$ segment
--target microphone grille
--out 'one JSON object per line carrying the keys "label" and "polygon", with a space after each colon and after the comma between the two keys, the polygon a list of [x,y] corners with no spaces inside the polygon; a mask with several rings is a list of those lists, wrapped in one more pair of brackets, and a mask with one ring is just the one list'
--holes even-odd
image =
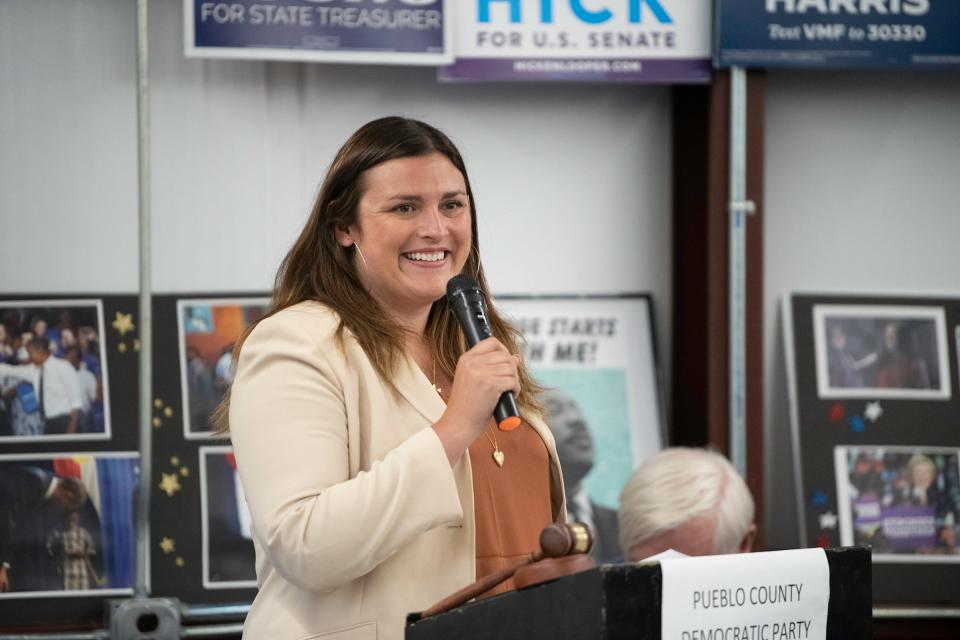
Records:
{"label": "microphone grille", "polygon": [[479,286],[475,279],[465,274],[460,274],[450,279],[447,284],[447,297],[452,296],[466,290],[475,289],[479,290]]}

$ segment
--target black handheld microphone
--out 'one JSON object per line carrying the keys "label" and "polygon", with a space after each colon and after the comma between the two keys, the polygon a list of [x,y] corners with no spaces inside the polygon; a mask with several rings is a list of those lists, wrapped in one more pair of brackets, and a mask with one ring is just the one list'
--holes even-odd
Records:
{"label": "black handheld microphone", "polygon": [[[462,274],[449,279],[447,286],[447,299],[465,335],[469,347],[472,347],[482,340],[491,337],[492,333],[489,325],[487,304],[483,293],[474,279]],[[505,431],[516,429],[521,423],[516,402],[512,391],[506,391],[500,397],[493,414],[499,428]]]}

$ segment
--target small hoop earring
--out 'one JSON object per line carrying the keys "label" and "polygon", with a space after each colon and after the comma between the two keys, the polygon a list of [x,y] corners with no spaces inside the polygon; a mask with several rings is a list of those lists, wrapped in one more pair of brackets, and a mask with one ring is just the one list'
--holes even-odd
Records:
{"label": "small hoop earring", "polygon": [[369,272],[369,268],[363,255],[360,249],[360,248],[359,244],[355,241],[354,241],[353,245],[356,249],[356,250],[362,261],[365,269]]}

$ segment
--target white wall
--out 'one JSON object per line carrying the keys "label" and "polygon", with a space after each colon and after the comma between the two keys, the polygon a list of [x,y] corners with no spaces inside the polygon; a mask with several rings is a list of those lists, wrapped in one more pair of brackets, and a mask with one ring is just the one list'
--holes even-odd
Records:
{"label": "white wall", "polygon": [[0,247],[0,292],[49,292],[132,291],[137,289],[137,179],[135,61],[135,2],[64,2],[56,0],[0,1]]}
{"label": "white wall", "polygon": [[957,257],[960,229],[960,74],[779,72],[768,73],[766,126],[765,281],[765,423],[768,532],[772,546],[787,547],[798,545],[789,415],[779,303],[791,291],[904,294],[945,293],[960,295],[960,261]]}
{"label": "white wall", "polygon": [[[154,287],[159,292],[269,289],[277,264],[304,221],[312,197],[337,147],[364,121],[394,112],[426,119],[447,131],[463,151],[478,200],[483,256],[493,288],[498,293],[548,292],[599,293],[643,290],[654,293],[660,354],[668,355],[670,307],[671,181],[669,88],[654,86],[556,85],[440,85],[432,69],[184,59],[181,1],[150,2],[153,177]],[[50,0],[4,0],[0,5],[0,206],[6,229],[0,235],[0,290],[22,292],[136,291],[137,285],[135,50],[135,4],[126,0],[89,0],[67,3]]]}

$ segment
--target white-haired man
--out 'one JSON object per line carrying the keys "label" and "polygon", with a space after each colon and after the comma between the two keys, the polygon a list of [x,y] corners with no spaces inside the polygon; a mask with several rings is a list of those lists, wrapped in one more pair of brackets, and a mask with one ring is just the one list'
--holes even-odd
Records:
{"label": "white-haired man", "polygon": [[756,535],[753,499],[745,483],[727,459],[716,452],[691,448],[670,448],[657,453],[634,471],[621,493],[618,515],[621,546],[628,561],[638,561],[669,549],[689,555],[708,555],[750,552]]}

